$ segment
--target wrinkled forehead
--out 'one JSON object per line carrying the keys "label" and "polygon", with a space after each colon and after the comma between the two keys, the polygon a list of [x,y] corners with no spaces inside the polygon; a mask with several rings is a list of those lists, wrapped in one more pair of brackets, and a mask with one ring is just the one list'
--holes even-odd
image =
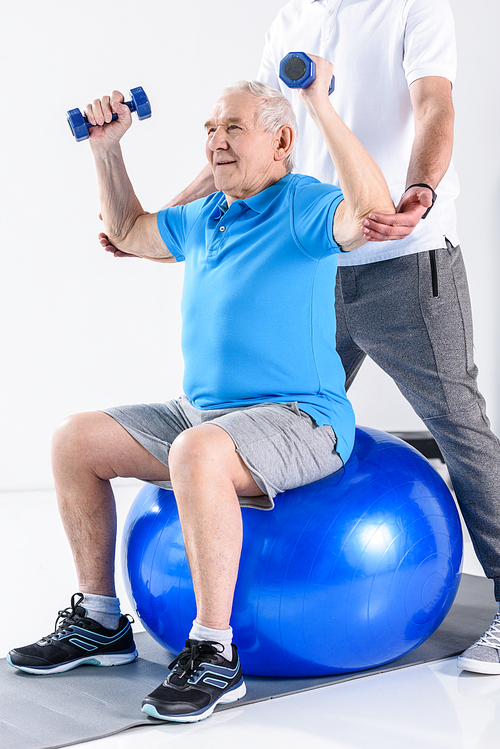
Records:
{"label": "wrinkled forehead", "polygon": [[206,125],[222,124],[230,122],[241,122],[250,126],[255,126],[258,121],[259,100],[243,92],[233,92],[222,95],[215,103],[208,118]]}

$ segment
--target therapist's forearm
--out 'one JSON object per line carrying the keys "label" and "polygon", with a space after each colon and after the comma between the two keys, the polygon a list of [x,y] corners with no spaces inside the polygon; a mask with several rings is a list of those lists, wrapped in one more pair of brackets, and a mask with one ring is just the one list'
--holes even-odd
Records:
{"label": "therapist's forearm", "polygon": [[171,207],[181,205],[185,205],[197,199],[206,197],[216,191],[213,175],[211,167],[208,164],[191,183],[178,195],[164,207]]}

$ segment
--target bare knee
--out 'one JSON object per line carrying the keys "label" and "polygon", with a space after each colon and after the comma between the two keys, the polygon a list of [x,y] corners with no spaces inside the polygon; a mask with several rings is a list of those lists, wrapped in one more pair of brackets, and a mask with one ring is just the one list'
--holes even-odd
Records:
{"label": "bare knee", "polygon": [[58,455],[62,453],[77,451],[85,441],[85,434],[87,430],[88,414],[75,414],[65,418],[59,423],[55,429],[52,438],[52,455]]}
{"label": "bare knee", "polygon": [[111,418],[101,412],[89,412],[71,415],[60,422],[54,431],[52,438],[51,455],[54,472],[63,469],[75,469],[75,467],[92,463],[93,457],[99,453],[105,446],[98,444],[102,433],[102,424]]}
{"label": "bare knee", "polygon": [[114,418],[103,412],[97,411],[73,415],[62,421],[55,431],[52,446],[52,460],[54,477],[62,475],[68,477],[70,473],[83,470],[84,474],[92,474],[96,478],[106,481],[119,477],[133,477],[145,480],[170,480],[169,469],[159,461],[128,433]]}
{"label": "bare knee", "polygon": [[241,459],[236,449],[235,443],[226,431],[217,425],[209,424],[204,424],[184,431],[180,434],[172,444],[169,454],[169,466],[174,487],[174,492],[180,481],[186,481],[194,485],[198,481],[206,481],[212,484],[228,482],[239,493],[247,495],[254,495],[261,494],[261,490],[256,486],[250,472]]}
{"label": "bare knee", "polygon": [[169,466],[170,470],[173,475],[178,474],[182,471],[191,470],[203,470],[215,462],[215,456],[219,447],[218,442],[219,442],[217,433],[213,434],[213,429],[208,429],[197,427],[193,427],[182,432],[173,442],[169,452]]}

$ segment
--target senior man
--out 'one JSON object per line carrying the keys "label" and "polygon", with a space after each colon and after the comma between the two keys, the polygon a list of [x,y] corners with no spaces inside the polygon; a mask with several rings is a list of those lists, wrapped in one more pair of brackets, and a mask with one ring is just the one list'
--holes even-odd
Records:
{"label": "senior man", "polygon": [[380,169],[334,111],[327,94],[333,66],[317,57],[317,79],[300,97],[322,134],[341,178],[341,189],[291,172],[295,117],[284,95],[264,84],[242,82],[226,89],[208,118],[206,152],[218,192],[205,199],[150,215],[142,209],[126,173],[119,142],[132,120],[119,91],[86,107],[90,122],[107,127],[94,127],[89,137],[98,175],[102,215],[107,235],[121,252],[167,262],[185,262],[182,345],[185,363],[184,396],[166,403],[123,407],[73,416],[58,426],[53,442],[53,468],[60,511],[73,552],[81,594],[75,594],[55,631],[38,642],[10,652],[9,664],[31,673],[55,673],[83,664],[114,665],[132,661],[137,655],[128,618],[121,616],[114,585],[115,507],[110,479],[134,476],[155,483],[171,481],[177,503],[196,596],[197,614],[184,649],[174,661],[167,679],[143,701],[143,711],[160,719],[189,722],[208,717],[218,702],[234,702],[246,693],[237,651],[232,641],[230,618],[242,543],[241,503],[271,510],[275,494],[317,480],[338,470],[350,455],[354,437],[354,417],[344,389],[344,372],[334,345],[334,283],[338,253],[364,244],[363,221],[374,210],[390,213],[395,210]]}

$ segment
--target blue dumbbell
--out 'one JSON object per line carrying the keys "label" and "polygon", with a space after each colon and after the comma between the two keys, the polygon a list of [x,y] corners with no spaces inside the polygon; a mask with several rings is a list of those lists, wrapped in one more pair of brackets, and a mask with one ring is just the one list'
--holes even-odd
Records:
{"label": "blue dumbbell", "polygon": [[[280,61],[279,77],[289,88],[306,88],[315,80],[316,74],[316,64],[308,55],[302,52],[290,52]],[[335,87],[335,77],[333,74],[329,88],[328,95],[331,95]]]}
{"label": "blue dumbbell", "polygon": [[[82,113],[78,108],[67,111],[67,117],[68,123],[76,141],[79,142],[89,138],[89,128],[94,127]],[[139,121],[151,117],[152,112],[149,100],[142,87],[137,87],[130,90],[131,101],[123,102],[133,112],[137,112]],[[112,119],[114,121],[118,118],[116,114],[113,114]]]}

